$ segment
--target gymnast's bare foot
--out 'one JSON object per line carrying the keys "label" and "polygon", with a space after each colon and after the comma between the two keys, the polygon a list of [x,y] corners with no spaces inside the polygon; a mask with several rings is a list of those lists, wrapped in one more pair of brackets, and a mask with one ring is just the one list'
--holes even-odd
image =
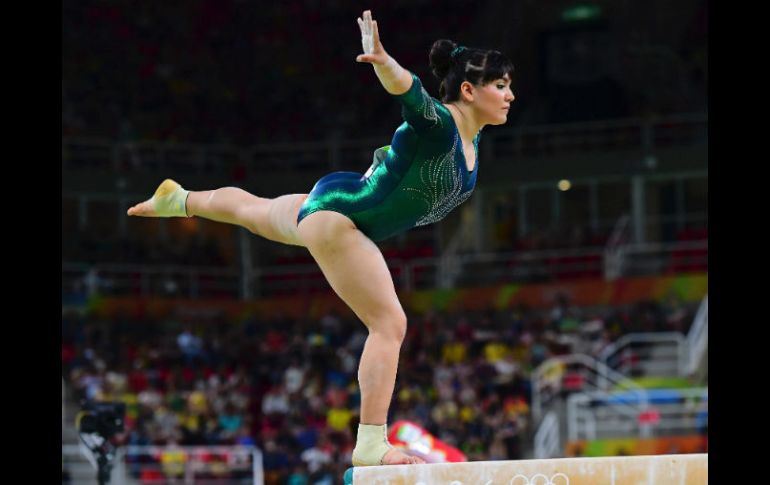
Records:
{"label": "gymnast's bare foot", "polygon": [[382,464],[385,465],[408,464],[425,464],[425,462],[422,458],[415,456],[408,455],[399,450],[395,448],[391,448],[382,458]]}

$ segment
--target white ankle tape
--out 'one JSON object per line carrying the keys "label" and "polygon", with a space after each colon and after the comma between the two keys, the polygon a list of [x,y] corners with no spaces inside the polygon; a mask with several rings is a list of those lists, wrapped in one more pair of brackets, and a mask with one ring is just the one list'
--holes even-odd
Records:
{"label": "white ankle tape", "polygon": [[189,192],[180,186],[174,192],[160,197],[154,195],[152,198],[154,208],[158,216],[165,217],[189,217],[186,208],[186,203]]}
{"label": "white ankle tape", "polygon": [[354,466],[362,466],[381,465],[383,457],[392,447],[388,441],[387,436],[387,425],[375,425],[359,424],[356,445],[352,455],[352,461]]}

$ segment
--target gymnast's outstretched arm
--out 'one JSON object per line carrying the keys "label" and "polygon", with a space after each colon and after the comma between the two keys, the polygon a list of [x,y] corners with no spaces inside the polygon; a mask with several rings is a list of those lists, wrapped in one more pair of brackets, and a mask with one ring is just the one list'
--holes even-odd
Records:
{"label": "gymnast's outstretched arm", "polygon": [[363,19],[357,18],[362,37],[363,54],[357,56],[356,61],[359,62],[372,64],[378,78],[387,92],[393,95],[399,95],[408,91],[412,84],[412,77],[410,72],[399,65],[384,49],[380,40],[377,22],[372,20],[371,11],[367,9],[363,14]]}

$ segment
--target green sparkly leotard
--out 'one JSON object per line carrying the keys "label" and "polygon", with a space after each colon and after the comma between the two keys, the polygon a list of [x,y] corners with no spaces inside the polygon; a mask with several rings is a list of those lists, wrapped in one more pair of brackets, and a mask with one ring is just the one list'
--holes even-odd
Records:
{"label": "green sparkly leotard", "polygon": [[[470,197],[475,185],[478,171],[478,155],[473,165],[473,171],[468,171],[459,133],[449,110],[438,100],[429,96],[416,75],[412,74],[413,82],[408,92],[395,96],[401,103],[404,122],[396,131],[390,145],[375,151],[373,163],[364,175],[354,172],[335,172],[325,176],[316,183],[299,212],[297,223],[312,213],[323,210],[339,212],[350,218],[358,229],[374,241],[379,241],[414,227],[430,224],[441,220],[453,209]],[[478,153],[479,133],[473,141]]]}

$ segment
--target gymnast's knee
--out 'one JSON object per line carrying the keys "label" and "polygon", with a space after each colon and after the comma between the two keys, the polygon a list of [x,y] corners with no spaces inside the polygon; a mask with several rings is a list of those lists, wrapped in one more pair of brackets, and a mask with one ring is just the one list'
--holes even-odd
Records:
{"label": "gymnast's knee", "polygon": [[365,323],[369,330],[370,334],[375,334],[396,342],[400,345],[405,338],[407,326],[407,316],[401,308],[391,311],[386,314],[367,316]]}

